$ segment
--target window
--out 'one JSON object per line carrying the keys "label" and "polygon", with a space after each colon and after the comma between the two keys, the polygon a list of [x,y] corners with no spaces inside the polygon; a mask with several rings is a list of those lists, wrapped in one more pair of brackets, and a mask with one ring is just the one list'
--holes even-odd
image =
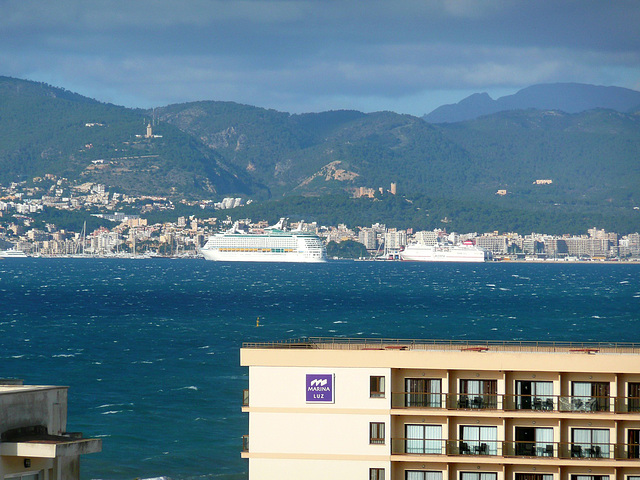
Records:
{"label": "window", "polygon": [[609,442],[610,430],[606,429],[586,429],[574,428],[572,431],[571,457],[578,457],[609,458],[610,447]]}
{"label": "window", "polygon": [[409,378],[405,378],[405,407],[421,407],[438,408],[442,407],[441,383],[441,379]]}
{"label": "window", "polygon": [[497,408],[497,380],[466,380],[460,379],[460,395],[458,404],[459,408],[493,408]]}
{"label": "window", "polygon": [[571,480],[608,480],[610,476],[606,475],[571,475]]}
{"label": "window", "polygon": [[497,480],[497,473],[489,472],[460,472],[460,480]]}
{"label": "window", "polygon": [[405,473],[405,480],[442,480],[442,471],[424,471],[406,470]]}
{"label": "window", "polygon": [[628,385],[628,412],[640,412],[640,383],[631,383],[631,381]]}
{"label": "window", "polygon": [[369,480],[385,480],[385,470],[382,468],[370,468],[369,471]]}
{"label": "window", "polygon": [[493,426],[460,426],[461,440],[459,445],[460,453],[463,454],[488,455],[497,455],[497,427]]}
{"label": "window", "polygon": [[370,398],[385,398],[385,376],[370,376]]}
{"label": "window", "polygon": [[571,411],[609,411],[609,382],[572,382]]}
{"label": "window", "polygon": [[[636,458],[636,459],[640,458],[640,430],[634,429],[629,429],[628,432],[628,455],[627,453],[628,458]],[[640,480],[640,477],[637,478]]]}
{"label": "window", "polygon": [[443,454],[442,425],[427,425],[417,424],[419,425],[405,424],[406,449],[406,453],[413,454]]}
{"label": "window", "polygon": [[554,406],[553,393],[553,382],[545,381],[516,381],[516,392],[517,396],[516,403],[516,409],[553,410]]}
{"label": "window", "polygon": [[5,479],[10,480],[39,480],[43,478],[43,471],[38,471],[40,472],[31,472],[13,475],[8,475],[4,477]]}
{"label": "window", "polygon": [[516,455],[531,456],[543,456],[554,457],[553,428],[515,427]]}
{"label": "window", "polygon": [[370,444],[385,444],[385,424],[382,422],[370,422]]}
{"label": "window", "polygon": [[515,480],[553,480],[553,475],[551,474],[545,474],[523,473],[516,473],[515,476]]}

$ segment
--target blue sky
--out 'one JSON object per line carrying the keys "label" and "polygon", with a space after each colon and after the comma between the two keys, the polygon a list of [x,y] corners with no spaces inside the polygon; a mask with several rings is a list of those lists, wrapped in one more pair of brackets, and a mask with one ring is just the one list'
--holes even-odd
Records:
{"label": "blue sky", "polygon": [[199,100],[232,101],[294,113],[347,109],[369,112],[383,110],[422,115],[443,104],[456,102],[475,92],[488,92],[494,99],[536,83],[575,82],[640,89],[640,0],[165,0],[0,0],[0,75],[42,81],[104,101],[131,107],[149,107]]}

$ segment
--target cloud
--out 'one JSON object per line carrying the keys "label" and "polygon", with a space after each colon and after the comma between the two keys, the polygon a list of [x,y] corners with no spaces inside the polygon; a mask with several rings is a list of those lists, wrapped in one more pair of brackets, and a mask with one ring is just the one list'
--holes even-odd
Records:
{"label": "cloud", "polygon": [[402,106],[446,92],[492,91],[521,88],[534,83],[571,81],[635,87],[640,77],[640,37],[636,31],[640,20],[640,2],[633,0],[485,0],[404,0],[396,3],[383,0],[260,0],[60,0],[51,3],[30,0],[3,0],[0,4],[0,54],[2,74],[45,81],[101,99],[131,106],[148,106],[201,99],[230,100],[298,112],[303,106],[326,105],[330,108],[352,108],[357,105]]}

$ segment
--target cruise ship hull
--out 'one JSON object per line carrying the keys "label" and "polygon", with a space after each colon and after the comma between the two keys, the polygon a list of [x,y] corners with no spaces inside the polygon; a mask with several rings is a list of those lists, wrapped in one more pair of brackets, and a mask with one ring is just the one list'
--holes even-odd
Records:
{"label": "cruise ship hull", "polygon": [[322,263],[326,261],[326,258],[319,256],[307,256],[303,254],[291,253],[282,254],[278,253],[241,252],[222,252],[218,250],[208,250],[202,249],[201,252],[206,260],[217,261],[242,262],[278,262],[301,263]]}
{"label": "cruise ship hull", "polygon": [[438,262],[461,262],[478,263],[485,262],[487,258],[487,253],[483,250],[474,246],[448,246],[444,247],[421,245],[408,245],[404,251],[400,252],[400,258],[405,261]]}

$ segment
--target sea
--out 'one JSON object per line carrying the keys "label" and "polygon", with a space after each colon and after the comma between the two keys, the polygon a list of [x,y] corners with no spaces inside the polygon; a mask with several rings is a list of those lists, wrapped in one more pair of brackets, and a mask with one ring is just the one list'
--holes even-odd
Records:
{"label": "sea", "polygon": [[0,260],[0,378],[21,378],[27,384],[68,386],[68,431],[81,432],[87,437],[103,439],[102,452],[82,456],[80,478],[118,480],[166,476],[174,480],[246,480],[249,465],[240,456],[242,435],[248,433],[248,418],[241,411],[243,389],[248,388],[248,370],[239,365],[239,350],[244,342],[266,342],[306,337],[485,340],[524,340],[594,342],[640,342],[640,265],[581,263],[492,263],[478,264],[334,261],[323,264],[279,264],[219,263],[202,260],[134,259],[55,259],[31,258]]}

